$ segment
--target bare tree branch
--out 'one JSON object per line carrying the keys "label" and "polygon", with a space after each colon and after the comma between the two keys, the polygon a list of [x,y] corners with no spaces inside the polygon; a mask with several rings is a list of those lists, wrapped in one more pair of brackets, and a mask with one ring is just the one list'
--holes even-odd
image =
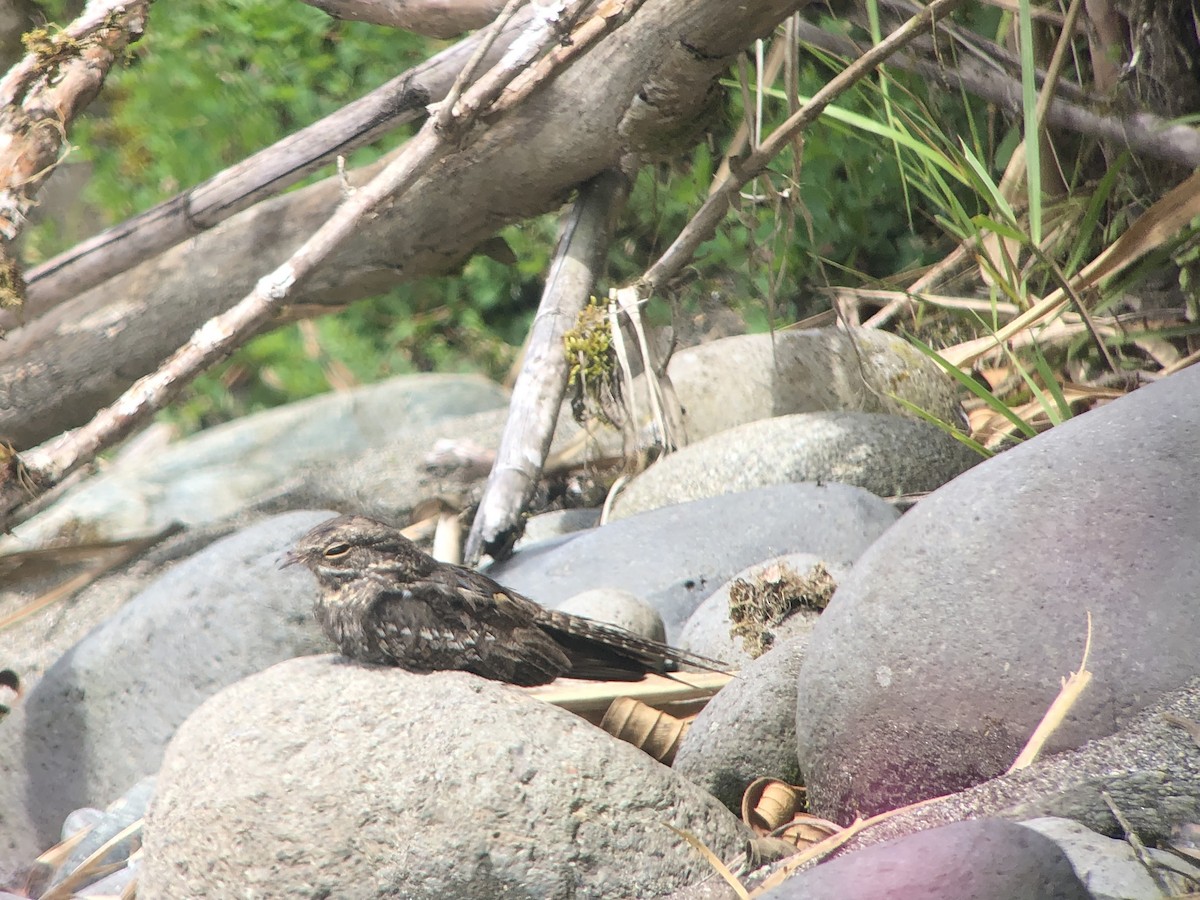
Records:
{"label": "bare tree branch", "polygon": [[303,0],[337,19],[359,21],[408,30],[418,34],[443,39],[447,39],[488,24],[494,19],[504,4],[499,0]]}
{"label": "bare tree branch", "polygon": [[[38,190],[60,160],[69,122],[96,96],[113,64],[142,33],[150,0],[92,0],[79,18],[60,32],[39,29],[26,35],[27,55],[0,80],[0,256],[9,256],[8,247],[21,231]],[[0,306],[20,305],[20,280],[11,264],[7,266]]]}

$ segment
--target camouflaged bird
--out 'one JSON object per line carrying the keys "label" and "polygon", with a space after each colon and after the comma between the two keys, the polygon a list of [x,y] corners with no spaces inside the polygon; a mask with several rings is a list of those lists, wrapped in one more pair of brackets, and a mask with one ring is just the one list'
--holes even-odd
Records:
{"label": "camouflaged bird", "polygon": [[350,515],[323,522],[303,537],[283,564],[303,563],[315,574],[322,590],[315,604],[316,617],[325,633],[348,658],[368,663],[398,666],[411,671],[462,670],[494,680],[524,686],[545,684],[560,676],[597,680],[635,680],[681,662],[720,672],[724,664],[639,637],[621,628],[546,608],[475,571],[435,560],[390,526],[367,517]]}

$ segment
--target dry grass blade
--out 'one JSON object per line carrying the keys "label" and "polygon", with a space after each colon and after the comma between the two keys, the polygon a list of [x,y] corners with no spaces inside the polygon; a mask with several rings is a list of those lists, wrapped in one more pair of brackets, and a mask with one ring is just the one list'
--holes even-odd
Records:
{"label": "dry grass blade", "polygon": [[561,679],[551,684],[526,690],[534,696],[587,718],[600,717],[618,697],[629,697],[655,707],[683,704],[702,706],[735,676],[723,673],[676,673],[668,676],[650,674],[640,682],[589,682]]}
{"label": "dry grass blade", "polygon": [[1086,669],[1092,638],[1092,623],[1090,610],[1087,614],[1087,632],[1084,651],[1079,670],[1063,681],[1062,689],[1050,706],[1024,748],[1010,767],[1008,774],[1026,767],[1034,762],[1048,739],[1061,724],[1066,715],[1076,702],[1091,679],[1092,673]]}
{"label": "dry grass blade", "polygon": [[139,818],[106,841],[84,860],[80,864],[72,873],[42,894],[40,900],[70,900],[76,889],[112,871],[122,868],[125,864],[100,866],[100,861],[115,847],[127,838],[141,832],[144,820]]}
{"label": "dry grass blade", "polygon": [[149,537],[116,544],[104,551],[104,556],[98,564],[70,578],[33,600],[17,611],[0,620],[0,631],[25,619],[57,601],[70,596],[112,569],[127,562],[149,547],[181,530],[182,526],[176,522],[165,529]]}
{"label": "dry grass blade", "polygon": [[751,896],[747,890],[727,866],[706,846],[700,840],[690,833],[667,824],[669,828],[685,840],[704,857],[718,874],[727,882],[741,900],[748,900]]}
{"label": "dry grass blade", "polygon": [[[1200,170],[1175,187],[1151,206],[1125,233],[1091,262],[1070,283],[1077,292],[1082,293],[1106,278],[1118,273],[1170,240],[1200,214]],[[1017,334],[1059,312],[1070,299],[1063,290],[1057,289],[1035,304],[1030,309],[989,336],[965,343],[942,352],[942,356],[955,365],[966,366],[1010,340]]]}
{"label": "dry grass blade", "polygon": [[36,864],[54,869],[62,865],[71,853],[90,833],[94,826],[87,825],[66,839],[43,852],[36,860]]}

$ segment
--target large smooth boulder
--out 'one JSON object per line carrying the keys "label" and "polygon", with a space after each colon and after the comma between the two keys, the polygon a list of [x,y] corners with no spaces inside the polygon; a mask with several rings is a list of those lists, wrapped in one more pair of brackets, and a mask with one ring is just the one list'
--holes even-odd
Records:
{"label": "large smooth boulder", "polygon": [[840,857],[800,873],[763,895],[763,900],[1019,900],[1091,900],[1091,896],[1056,843],[1033,830],[1001,820],[985,819],[949,825],[901,838]]}
{"label": "large smooth boulder", "polygon": [[688,441],[697,441],[745,422],[797,413],[846,410],[913,416],[901,398],[942,420],[957,423],[962,416],[957,387],[938,364],[900,336],[873,329],[822,328],[736,336],[700,345],[675,354],[666,369],[682,410]]}
{"label": "large smooth boulder", "polygon": [[738,850],[748,834],[735,817],[704,792],[630,745],[617,740],[581,719],[508,686],[453,671],[419,675],[400,670],[352,665],[330,656],[291,660],[234,685],[204,704],[180,729],[167,752],[145,829],[145,857],[138,892],[140,900],[250,896],[261,898],[516,898],[655,897],[710,875],[711,868],[672,827],[692,834],[722,858]]}
{"label": "large smooth boulder", "polygon": [[1195,614],[1200,585],[1200,369],[1190,369],[1066,423],[967,472],[922,502],[859,558],[815,628],[800,675],[797,720],[799,757],[814,812],[842,821],[959,790],[1006,770],[1060,690],[1061,679],[1079,667],[1091,615],[1091,682],[1045,749],[1051,754],[1112,733],[1148,704],[1200,672],[1200,617]]}

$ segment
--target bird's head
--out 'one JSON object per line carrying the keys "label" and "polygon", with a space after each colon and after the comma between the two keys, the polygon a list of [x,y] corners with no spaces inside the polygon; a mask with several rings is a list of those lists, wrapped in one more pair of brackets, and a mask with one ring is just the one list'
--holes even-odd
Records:
{"label": "bird's head", "polygon": [[[324,587],[334,587],[356,578],[379,574],[395,577],[399,574],[414,574],[422,571],[424,554],[395,528],[377,520],[357,515],[345,515],[321,523],[304,535],[284,558],[281,567],[300,563],[310,569]],[[400,567],[406,572],[396,572]]]}

